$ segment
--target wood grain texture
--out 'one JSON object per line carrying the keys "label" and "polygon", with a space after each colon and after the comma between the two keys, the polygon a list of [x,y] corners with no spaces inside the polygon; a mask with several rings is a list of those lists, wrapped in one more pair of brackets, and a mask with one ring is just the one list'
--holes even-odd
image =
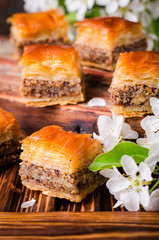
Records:
{"label": "wood grain texture", "polygon": [[71,239],[130,239],[145,239],[143,240],[152,239],[159,239],[159,228],[158,213],[148,213],[144,212],[140,213],[133,213],[129,212],[121,213],[100,212],[90,213],[81,213],[54,212],[50,213],[33,213],[27,214],[21,213],[17,214],[13,213],[0,213],[0,238],[3,239]]}

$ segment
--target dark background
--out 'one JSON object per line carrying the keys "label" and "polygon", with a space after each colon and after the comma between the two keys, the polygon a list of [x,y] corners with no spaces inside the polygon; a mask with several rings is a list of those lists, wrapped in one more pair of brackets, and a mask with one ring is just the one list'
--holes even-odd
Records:
{"label": "dark background", "polygon": [[24,3],[23,0],[0,0],[0,34],[5,34],[5,35],[9,34],[9,27],[10,27],[8,23],[6,23],[6,19],[12,15],[14,13],[18,12],[22,12],[24,11],[23,8]]}

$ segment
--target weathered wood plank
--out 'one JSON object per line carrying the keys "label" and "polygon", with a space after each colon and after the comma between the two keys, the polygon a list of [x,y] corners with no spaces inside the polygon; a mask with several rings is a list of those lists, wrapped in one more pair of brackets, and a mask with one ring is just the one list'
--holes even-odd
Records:
{"label": "weathered wood plank", "polygon": [[52,235],[52,239],[141,239],[159,239],[159,217],[158,213],[135,212],[133,213],[129,212],[121,213],[100,212],[90,213],[82,213],[54,212],[51,213],[33,213],[27,214],[21,213],[17,214],[13,213],[0,213],[0,237],[8,237],[8,239],[27,239],[27,237],[30,239],[44,239],[42,238],[49,239]]}

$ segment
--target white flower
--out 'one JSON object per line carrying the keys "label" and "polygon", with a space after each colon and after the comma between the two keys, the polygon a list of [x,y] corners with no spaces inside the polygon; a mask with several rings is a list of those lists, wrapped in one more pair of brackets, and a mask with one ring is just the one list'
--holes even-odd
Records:
{"label": "white flower", "polygon": [[94,98],[88,101],[87,106],[91,107],[94,106],[106,106],[106,101],[104,99],[100,98],[96,98],[98,97]]}
{"label": "white flower", "polygon": [[149,203],[148,205],[143,208],[147,211],[159,211],[159,189],[157,189],[153,191],[150,196]]}
{"label": "white flower", "polygon": [[33,206],[35,204],[36,200],[32,198],[30,201],[23,202],[21,205],[21,208],[25,208]]}
{"label": "white flower", "polygon": [[69,12],[73,12],[77,11],[76,16],[76,20],[79,21],[83,20],[85,16],[85,14],[87,10],[88,9],[92,9],[94,5],[95,0],[73,0],[75,1],[70,0],[66,0],[65,3],[66,7],[68,11]]}
{"label": "white flower", "polygon": [[147,186],[152,179],[151,175],[151,171],[149,167],[146,163],[142,162],[141,162],[138,167],[132,157],[125,155],[123,157],[122,155],[121,163],[125,172],[127,176],[125,177],[118,171],[116,167],[113,167],[113,170],[107,169],[100,171],[100,173],[106,177],[110,177],[111,178],[107,181],[106,185],[110,192],[118,201],[115,205],[114,207],[117,207],[122,204],[127,210],[132,211],[138,211],[140,206],[140,204],[145,207],[148,206],[149,202],[149,190],[148,186]]}
{"label": "white flower", "polygon": [[109,151],[114,148],[114,146],[118,144],[118,143],[121,139],[134,139],[138,138],[138,133],[135,131],[130,129],[132,128],[126,123],[124,123],[124,119],[123,116],[119,115],[120,116],[115,115],[113,111],[112,113],[112,119],[111,117],[102,115],[98,117],[97,125],[98,127],[99,136],[94,133],[93,132],[93,137],[103,144],[103,150],[104,152]]}
{"label": "white flower", "polygon": [[50,9],[54,9],[58,7],[58,0],[33,0],[35,1],[31,0],[24,0],[24,9],[26,12],[30,12],[30,13],[34,12],[45,11]]}

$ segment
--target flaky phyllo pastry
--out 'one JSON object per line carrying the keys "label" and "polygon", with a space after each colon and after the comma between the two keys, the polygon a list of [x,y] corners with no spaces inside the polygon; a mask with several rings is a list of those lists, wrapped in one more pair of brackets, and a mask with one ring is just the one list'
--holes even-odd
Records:
{"label": "flaky phyllo pastry", "polygon": [[0,166],[3,166],[16,161],[19,160],[20,151],[20,144],[21,132],[19,123],[17,121],[13,115],[13,114],[6,111],[1,108],[0,109]]}
{"label": "flaky phyllo pastry", "polygon": [[69,44],[70,40],[68,36],[69,25],[67,21],[64,19],[64,15],[61,15],[58,10],[50,10],[45,12],[31,13],[17,13],[15,14],[7,20],[12,25],[11,28],[11,41],[14,43],[16,52],[15,54],[18,58],[23,52],[23,50],[25,45],[38,44],[44,43],[53,44]]}
{"label": "flaky phyllo pastry", "polygon": [[34,45],[26,46],[20,62],[23,68],[22,71],[22,85],[21,89],[27,105],[41,107],[58,104],[62,105],[71,104],[76,104],[77,102],[84,101],[84,84],[82,79],[82,75],[79,56],[78,52],[74,48],[70,46],[44,45]]}
{"label": "flaky phyllo pastry", "polygon": [[115,67],[116,62],[121,52],[127,52],[134,51],[145,50],[147,46],[146,38],[142,31],[141,27],[141,23],[137,22],[131,22],[122,18],[116,17],[98,17],[91,19],[86,19],[81,22],[76,23],[76,26],[78,26],[76,39],[75,42],[75,47],[79,50],[83,65],[97,68],[109,70],[113,71]]}
{"label": "flaky phyllo pastry", "polygon": [[140,117],[146,114],[152,113],[149,100],[152,96],[153,97],[159,98],[159,52],[149,51],[144,52],[140,51],[138,52],[122,53],[119,58],[117,64],[113,79],[109,91],[111,93],[111,97],[113,104],[113,110],[115,113],[124,115],[126,117]]}
{"label": "flaky phyllo pastry", "polygon": [[79,202],[106,180],[97,172],[91,172],[87,167],[94,160],[96,156],[102,153],[102,145],[96,140],[91,138],[91,134],[79,134],[65,131],[59,126],[52,125],[43,128],[23,140],[22,145],[22,149],[23,151],[21,155],[22,162],[20,165],[20,169],[19,173],[23,184],[29,188],[35,190],[39,190],[48,195],[61,198],[65,198],[71,201]]}

